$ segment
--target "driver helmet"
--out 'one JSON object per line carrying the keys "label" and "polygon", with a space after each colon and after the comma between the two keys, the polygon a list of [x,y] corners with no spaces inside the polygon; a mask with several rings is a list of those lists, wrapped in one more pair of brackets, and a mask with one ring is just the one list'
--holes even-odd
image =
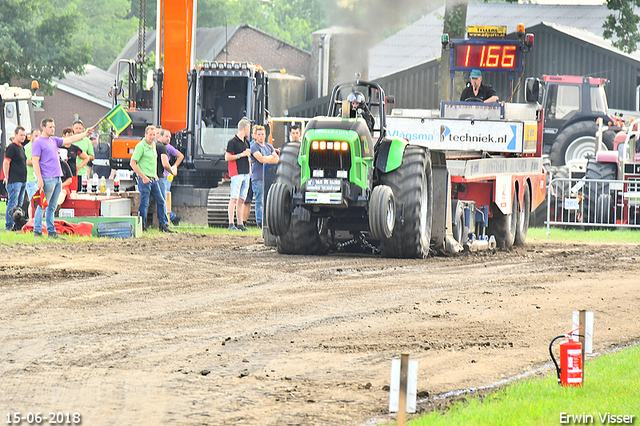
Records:
{"label": "driver helmet", "polygon": [[348,96],[347,99],[350,103],[354,103],[355,102],[359,104],[357,105],[361,105],[364,103],[365,99],[364,95],[361,92],[357,91],[353,91],[355,92],[351,92]]}

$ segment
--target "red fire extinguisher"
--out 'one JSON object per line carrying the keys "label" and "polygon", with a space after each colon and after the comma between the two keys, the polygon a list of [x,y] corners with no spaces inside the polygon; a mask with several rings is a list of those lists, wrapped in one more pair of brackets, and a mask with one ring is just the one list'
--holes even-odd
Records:
{"label": "red fire extinguisher", "polygon": [[[582,342],[570,340],[574,336],[583,337],[573,333],[581,329],[581,327],[569,332],[568,334],[556,336],[551,342],[549,346],[549,352],[557,370],[558,383],[563,386],[582,386],[583,380],[583,370],[582,347]],[[552,346],[555,341],[561,338],[568,338],[569,340],[565,341],[560,344],[560,365],[559,367],[552,351]]]}

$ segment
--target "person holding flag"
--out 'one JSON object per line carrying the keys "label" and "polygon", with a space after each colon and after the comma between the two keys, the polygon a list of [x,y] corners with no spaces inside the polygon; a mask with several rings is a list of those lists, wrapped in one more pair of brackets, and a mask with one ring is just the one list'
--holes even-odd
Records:
{"label": "person holding flag", "polygon": [[[55,136],[55,123],[53,118],[46,118],[41,121],[42,133],[33,143],[31,152],[34,171],[37,181],[38,190],[43,190],[44,194],[46,200],[57,200],[61,190],[61,180],[62,172],[59,160],[58,152],[58,148],[63,147],[68,148],[71,144],[89,136],[94,130],[97,124],[81,133],[78,133],[63,139]],[[46,214],[46,225],[49,238],[58,238],[54,223],[54,213],[56,205],[55,201],[48,203]],[[42,237],[42,221],[44,212],[42,206],[39,204],[34,215],[34,236],[38,237]]]}

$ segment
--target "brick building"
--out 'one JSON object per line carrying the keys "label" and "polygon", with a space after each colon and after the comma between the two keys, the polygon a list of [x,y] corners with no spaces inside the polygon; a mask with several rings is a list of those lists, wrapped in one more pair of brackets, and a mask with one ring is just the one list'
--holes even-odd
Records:
{"label": "brick building", "polygon": [[[243,24],[231,27],[198,28],[196,32],[196,52],[195,56],[197,61],[224,61],[247,62],[261,65],[265,70],[275,72],[285,69],[287,74],[303,77],[308,81],[310,74],[311,54],[308,52],[264,32],[247,24]],[[108,72],[115,73],[118,61],[122,59],[134,59],[137,55],[137,35],[134,35],[109,68]],[[155,50],[156,40],[156,30],[147,32],[145,40],[145,52],[147,56]]]}
{"label": "brick building", "polygon": [[39,125],[40,121],[44,118],[50,117],[54,118],[56,125],[56,134],[62,137],[62,129],[71,125],[76,118],[80,118],[87,126],[93,125],[111,109],[111,99],[108,95],[116,76],[92,65],[85,65],[85,75],[80,75],[73,73],[68,74],[64,79],[54,79],[54,96],[45,96],[41,104],[43,111],[34,112],[35,123]]}

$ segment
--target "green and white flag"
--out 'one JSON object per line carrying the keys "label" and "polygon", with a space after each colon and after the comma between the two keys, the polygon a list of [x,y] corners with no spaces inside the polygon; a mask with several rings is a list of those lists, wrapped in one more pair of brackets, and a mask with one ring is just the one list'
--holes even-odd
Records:
{"label": "green and white flag", "polygon": [[122,105],[117,105],[105,116],[106,120],[112,125],[115,130],[118,135],[131,124],[131,119]]}

